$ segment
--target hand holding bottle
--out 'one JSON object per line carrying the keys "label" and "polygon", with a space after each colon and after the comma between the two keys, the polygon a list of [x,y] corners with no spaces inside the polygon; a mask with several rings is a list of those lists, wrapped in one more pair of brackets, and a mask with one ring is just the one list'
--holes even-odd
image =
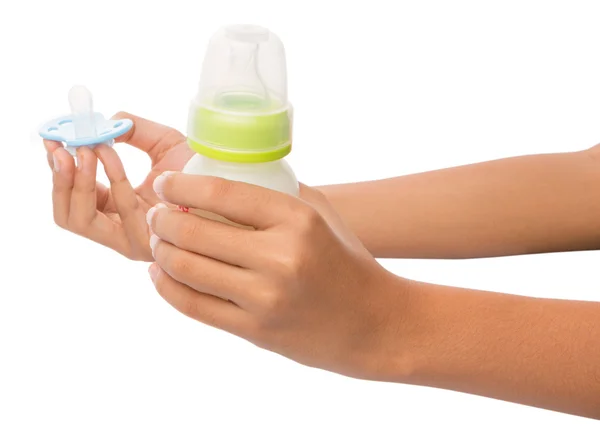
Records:
{"label": "hand holding bottle", "polygon": [[378,264],[352,233],[346,228],[323,196],[313,188],[301,186],[301,198],[245,183],[225,180],[221,178],[164,172],[155,182],[155,189],[166,201],[175,205],[204,209],[243,226],[252,226],[257,230],[248,230],[159,205],[148,212],[148,219],[153,235],[150,242],[156,262],[149,271],[159,293],[169,303],[187,316],[238,335],[258,345],[308,365],[327,369],[353,376],[376,378],[382,361],[388,362],[393,335],[403,321],[407,281],[391,274]]}

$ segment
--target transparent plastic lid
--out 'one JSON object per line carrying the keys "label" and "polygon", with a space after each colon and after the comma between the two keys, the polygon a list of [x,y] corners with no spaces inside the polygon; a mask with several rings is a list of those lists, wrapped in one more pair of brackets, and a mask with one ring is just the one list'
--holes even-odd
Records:
{"label": "transparent plastic lid", "polygon": [[205,55],[199,89],[195,103],[206,108],[242,114],[256,114],[284,110],[288,108],[287,93],[287,79],[284,47],[280,39],[266,28],[252,25],[231,25],[221,29],[211,38]]}

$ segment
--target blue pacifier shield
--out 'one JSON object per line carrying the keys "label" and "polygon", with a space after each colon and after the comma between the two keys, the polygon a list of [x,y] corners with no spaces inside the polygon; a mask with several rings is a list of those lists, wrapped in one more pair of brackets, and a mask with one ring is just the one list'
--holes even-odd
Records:
{"label": "blue pacifier shield", "polygon": [[130,130],[134,123],[129,119],[119,119],[117,120],[105,119],[101,113],[92,113],[95,125],[97,136],[93,137],[89,137],[77,138],[75,133],[74,124],[74,117],[71,115],[61,117],[48,122],[41,127],[38,134],[45,139],[64,142],[69,147],[89,146],[103,143],[110,144],[114,144],[114,138],[121,136]]}

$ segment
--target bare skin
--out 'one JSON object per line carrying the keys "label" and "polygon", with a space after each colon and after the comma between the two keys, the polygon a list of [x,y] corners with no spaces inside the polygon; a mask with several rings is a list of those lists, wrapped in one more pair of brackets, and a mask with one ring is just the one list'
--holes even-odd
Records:
{"label": "bare skin", "polygon": [[[300,198],[224,179],[167,172],[155,177],[161,170],[179,170],[189,157],[179,134],[171,131],[160,146],[181,159],[155,160],[154,171],[141,188],[133,190],[113,149],[97,147],[110,179],[115,213],[109,219],[118,229],[97,231],[95,219],[111,213],[90,196],[107,195],[95,186],[95,171],[85,165],[95,152],[84,153],[82,171],[66,170],[58,143],[50,143],[62,169],[55,173],[55,219],[71,231],[82,213],[92,220],[87,231],[76,231],[126,255],[155,261],[148,270],[160,295],[183,314],[236,335],[302,363],[359,378],[417,384],[466,392],[600,419],[600,303],[530,298],[425,284],[395,276],[379,265],[373,256],[464,257],[594,248],[598,237],[600,208],[593,202],[597,181],[595,149],[571,154],[523,157],[363,184],[318,188],[302,186]],[[204,209],[256,230],[247,230],[176,210],[177,205]],[[166,128],[135,117],[135,136],[153,137]],[[71,183],[70,202],[63,192]],[[141,142],[161,142],[160,138]]]}
{"label": "bare skin", "polygon": [[[147,153],[151,161],[151,169],[147,177],[141,185],[133,190],[120,159],[114,149],[104,145],[97,146],[93,151],[85,147],[79,148],[77,152],[77,167],[74,160],[59,142],[44,140],[49,165],[53,172],[53,208],[54,220],[58,226],[108,247],[133,260],[152,261],[148,243],[149,236],[144,217],[149,208],[160,202],[152,188],[152,181],[165,170],[180,170],[193,154],[187,145],[185,137],[179,132],[171,128],[125,113],[119,113],[112,118],[131,118],[134,122],[134,127],[126,134],[118,139]],[[102,162],[110,184],[110,189],[96,181],[96,175],[98,160]]]}
{"label": "bare skin", "polygon": [[344,220],[376,257],[401,258],[466,258],[596,249],[600,247],[600,148],[595,147],[584,151],[569,153],[523,156],[439,170],[377,181],[343,185],[324,186],[320,188]]}

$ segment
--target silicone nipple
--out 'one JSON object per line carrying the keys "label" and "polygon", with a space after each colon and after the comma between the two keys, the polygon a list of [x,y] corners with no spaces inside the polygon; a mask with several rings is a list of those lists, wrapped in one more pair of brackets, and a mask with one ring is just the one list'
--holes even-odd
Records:
{"label": "silicone nipple", "polygon": [[250,111],[268,106],[269,102],[269,96],[266,86],[261,77],[258,69],[257,56],[260,43],[268,40],[269,34],[268,30],[257,26],[244,25],[225,27],[225,35],[230,40],[229,47],[229,65],[218,92],[215,96],[214,105],[219,108],[236,111]]}
{"label": "silicone nipple", "polygon": [[76,139],[97,137],[97,133],[94,116],[93,107],[93,101],[91,92],[85,86],[74,86],[69,90],[68,98],[71,109],[75,137]]}

